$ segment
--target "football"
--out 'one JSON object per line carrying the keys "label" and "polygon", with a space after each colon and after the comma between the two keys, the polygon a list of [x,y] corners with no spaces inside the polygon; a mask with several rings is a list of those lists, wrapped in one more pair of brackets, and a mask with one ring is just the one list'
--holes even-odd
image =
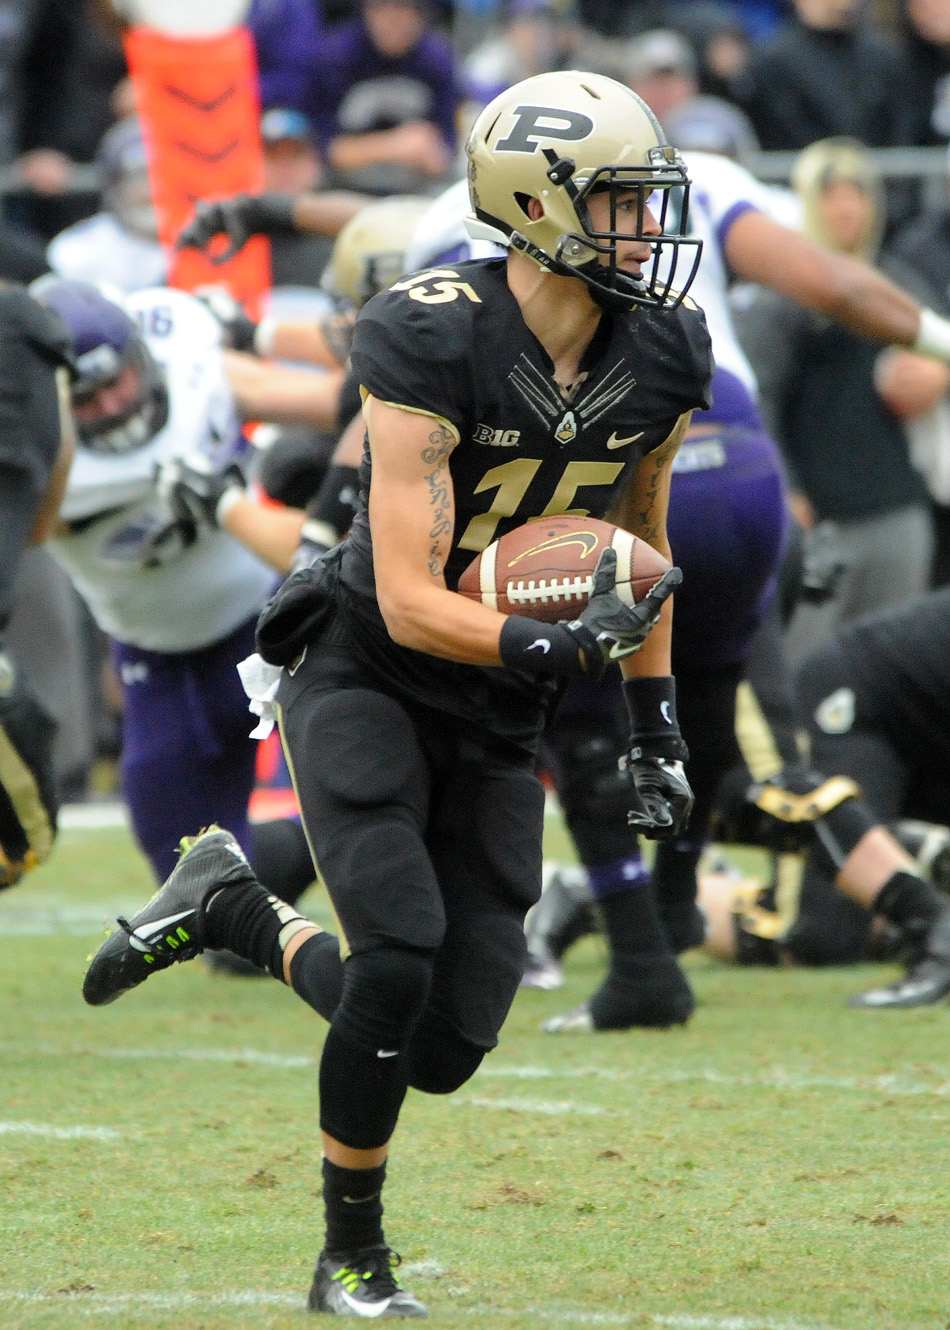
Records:
{"label": "football", "polygon": [[592,587],[593,571],[603,550],[612,546],[617,554],[617,595],[629,606],[641,600],[671,565],[652,547],[621,528],[601,520],[565,515],[538,519],[520,526],[491,544],[465,569],[458,583],[458,592],[504,614],[516,614],[550,623],[573,618],[586,606]]}

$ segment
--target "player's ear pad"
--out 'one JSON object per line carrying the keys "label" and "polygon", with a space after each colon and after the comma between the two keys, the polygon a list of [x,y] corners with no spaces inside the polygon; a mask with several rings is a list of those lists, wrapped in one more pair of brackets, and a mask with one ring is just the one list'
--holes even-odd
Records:
{"label": "player's ear pad", "polygon": [[315,641],[322,627],[333,611],[334,599],[333,594],[337,579],[338,557],[335,552],[316,560],[312,566],[300,569],[288,578],[266,604],[257,621],[255,636],[257,651],[266,662],[279,666],[289,665],[298,657],[307,645]]}

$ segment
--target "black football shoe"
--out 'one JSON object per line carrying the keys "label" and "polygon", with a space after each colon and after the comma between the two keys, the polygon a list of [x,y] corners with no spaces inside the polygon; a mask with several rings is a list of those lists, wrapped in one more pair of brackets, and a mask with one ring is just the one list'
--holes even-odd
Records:
{"label": "black football shoe", "polygon": [[83,982],[83,997],[90,1006],[108,1004],[155,973],[179,961],[191,960],[204,949],[203,922],[207,900],[223,888],[257,881],[234,835],[213,825],[196,836],[181,838],[179,862],[161,888],[131,921],[118,917],[119,928],[104,941],[92,959]]}
{"label": "black football shoe", "polygon": [[308,1300],[309,1311],[374,1319],[381,1316],[427,1318],[427,1308],[410,1292],[402,1288],[393,1272],[400,1263],[400,1257],[387,1247],[376,1247],[348,1255],[332,1256],[324,1250],[319,1256]]}
{"label": "black football shoe", "polygon": [[890,985],[866,991],[849,999],[848,1006],[867,1009],[902,1009],[934,1005],[944,1001],[950,996],[950,907],[940,913],[923,940],[920,958],[909,967],[903,978]]}

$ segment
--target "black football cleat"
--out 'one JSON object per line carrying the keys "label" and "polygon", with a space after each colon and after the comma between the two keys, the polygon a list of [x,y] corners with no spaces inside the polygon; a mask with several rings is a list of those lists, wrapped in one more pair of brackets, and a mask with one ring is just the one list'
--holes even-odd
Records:
{"label": "black football cleat", "polygon": [[921,958],[914,962],[901,979],[892,984],[864,992],[849,999],[849,1007],[868,1009],[903,1009],[933,1005],[945,1001],[950,995],[950,907],[939,915],[924,938]]}
{"label": "black football cleat", "polygon": [[386,1247],[376,1247],[348,1255],[332,1256],[324,1250],[319,1256],[308,1300],[308,1310],[315,1312],[374,1319],[381,1316],[427,1318],[427,1308],[410,1292],[401,1287],[393,1272],[400,1262],[400,1257]]}
{"label": "black football cleat", "polygon": [[118,918],[119,928],[104,941],[92,959],[83,982],[83,997],[89,1005],[107,1005],[160,970],[195,957],[204,949],[203,918],[208,898],[223,888],[257,881],[234,835],[214,825],[194,836],[181,839],[179,861],[164,884],[143,909],[130,920]]}

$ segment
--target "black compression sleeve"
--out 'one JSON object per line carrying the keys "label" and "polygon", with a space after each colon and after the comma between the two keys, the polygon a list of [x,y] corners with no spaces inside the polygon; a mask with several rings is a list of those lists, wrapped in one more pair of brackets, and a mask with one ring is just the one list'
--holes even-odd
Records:
{"label": "black compression sleeve", "polygon": [[317,493],[307,506],[306,511],[309,519],[328,525],[340,540],[347,534],[352,523],[359,494],[358,468],[350,466],[335,464],[330,466]]}

